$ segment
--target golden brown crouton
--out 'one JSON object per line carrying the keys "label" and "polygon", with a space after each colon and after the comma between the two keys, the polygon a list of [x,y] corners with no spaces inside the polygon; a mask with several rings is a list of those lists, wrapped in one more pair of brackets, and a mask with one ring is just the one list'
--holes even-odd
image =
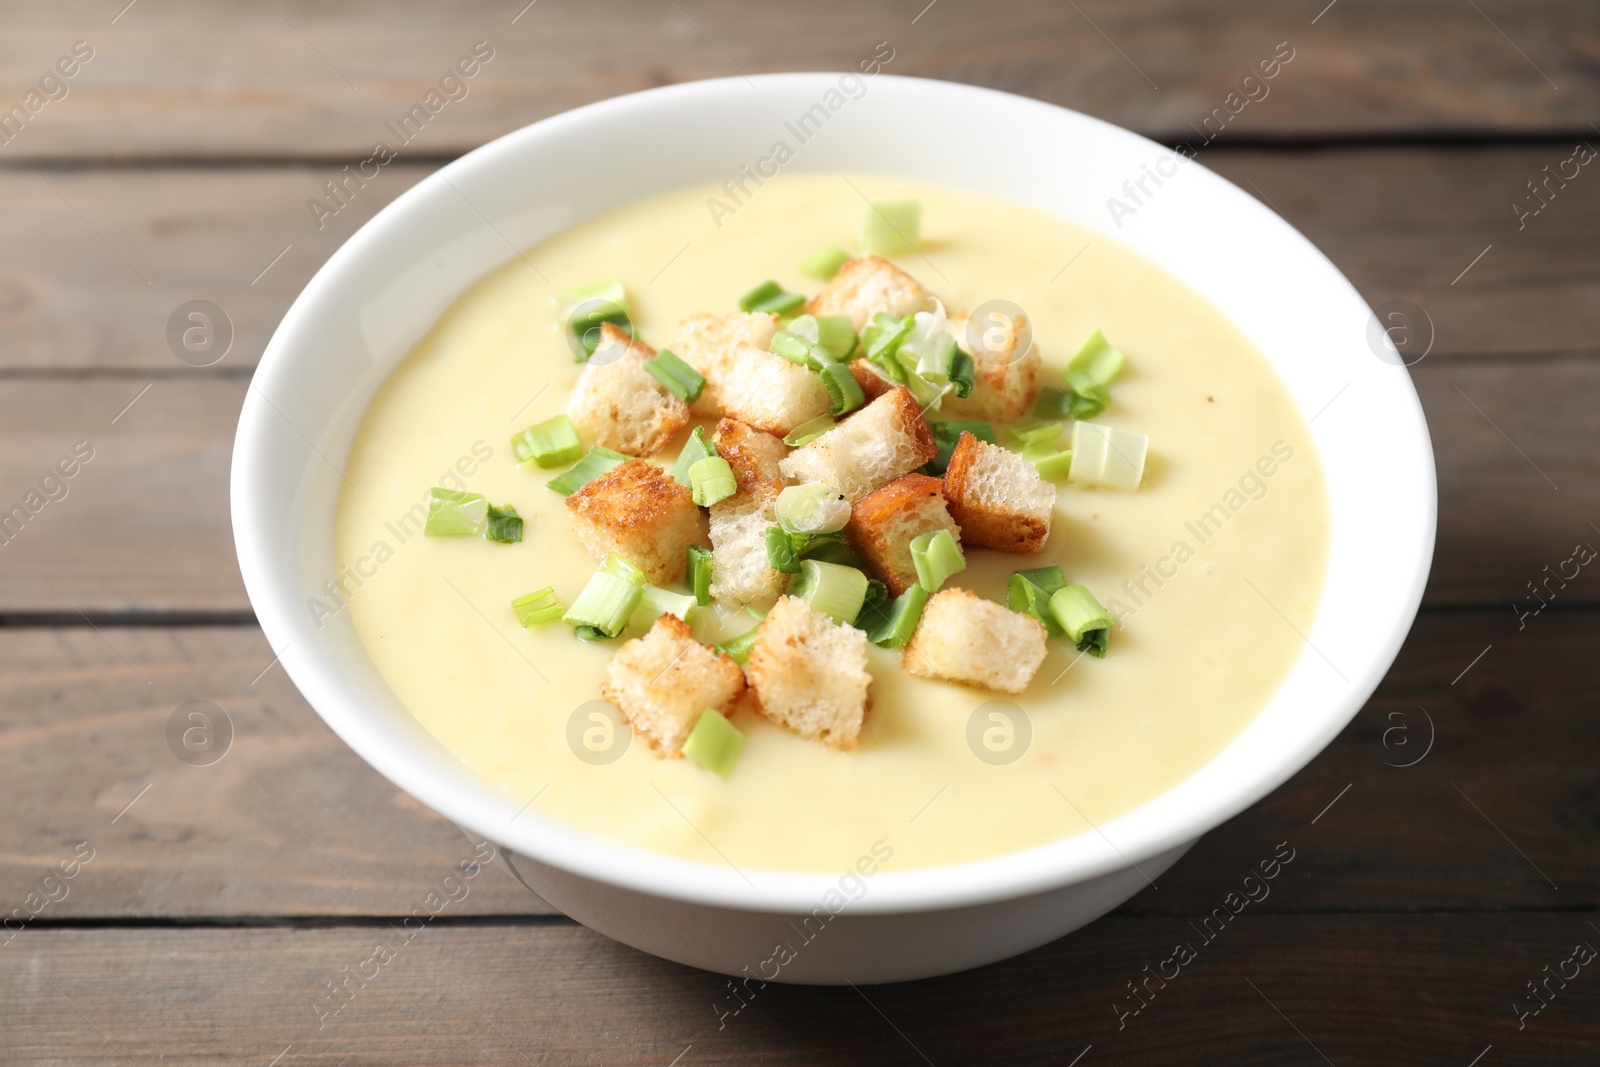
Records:
{"label": "golden brown crouton", "polygon": [[719,455],[727,461],[736,478],[738,490],[743,493],[757,486],[771,486],[782,489],[782,478],[779,463],[790,450],[779,437],[756,430],[736,420],[723,418],[713,431],[712,442]]}
{"label": "golden brown crouton", "polygon": [[946,587],[927,601],[902,661],[907,672],[918,676],[967,683],[1010,694],[1023,692],[1046,657],[1047,630],[1039,621],[957,587]]}
{"label": "golden brown crouton", "polygon": [[690,409],[695,416],[709,418],[723,414],[720,391],[731,369],[735,350],[743,343],[765,350],[779,327],[778,315],[773,314],[734,312],[724,315],[705,313],[692,316],[681,323],[669,348],[704,377],[707,385]]}
{"label": "golden brown crouton", "polygon": [[705,544],[705,521],[688,487],[681,485],[658,466],[638,459],[623,463],[569,495],[566,501],[577,537],[598,561],[614,552],[643,571],[651,584],[662,585],[681,578],[686,566],[686,548],[691,544]]}
{"label": "golden brown crouton", "polygon": [[727,715],[747,686],[742,670],[731,657],[695,640],[688,626],[674,615],[664,613],[644,636],[624,643],[610,661],[600,687],[602,696],[621,711],[638,734],[660,755],[680,757],[682,746],[701,714],[709,707]]}
{"label": "golden brown crouton", "polygon": [[1022,324],[1003,320],[994,320],[986,325],[986,332],[976,345],[968,335],[969,312],[961,312],[949,318],[951,329],[959,344],[974,359],[974,388],[966,399],[950,394],[943,399],[943,410],[955,417],[1002,423],[1018,421],[1030,413],[1038,396],[1041,361],[1037,346],[1029,342],[1022,352],[1017,351],[1023,330]]}
{"label": "golden brown crouton", "polygon": [[782,437],[801,424],[828,411],[830,403],[826,387],[818,373],[761,348],[743,343],[735,349],[731,364],[721,386],[720,401],[724,414],[764,432]]}
{"label": "golden brown crouton", "polygon": [[920,534],[948,528],[959,542],[960,530],[948,512],[940,479],[912,472],[901,477],[870,494],[855,505],[844,533],[850,548],[867,563],[874,573],[897,596],[919,581],[910,551],[910,542]]}
{"label": "golden brown crouton", "polygon": [[1043,480],[1032,463],[1013,451],[978,440],[971,433],[963,432],[952,455],[945,477],[945,494],[951,515],[959,525],[967,544],[1015,553],[1035,553],[1042,551],[1049,533],[1056,493],[1055,486]]}
{"label": "golden brown crouton", "polygon": [[793,482],[821,482],[853,503],[890,481],[917,468],[937,456],[939,449],[916,401],[904,386],[896,386],[813,440],[788,455],[780,465],[785,476]]}
{"label": "golden brown crouton", "polygon": [[914,278],[882,258],[870,256],[846,262],[805,307],[806,314],[817,315],[850,314],[858,335],[864,330],[875,313],[883,313],[897,318],[934,308],[934,297]]}
{"label": "golden brown crouton", "polygon": [[633,456],[650,456],[662,451],[690,421],[689,409],[644,368],[645,361],[657,355],[652,348],[608,322],[601,326],[601,342],[581,372],[566,409],[577,430],[594,444]]}
{"label": "golden brown crouton", "polygon": [[813,611],[804,600],[785,596],[766,614],[748,658],[747,671],[763,715],[809,739],[822,741],[838,749],[850,749],[856,744],[868,705],[868,642],[864,632]]}
{"label": "golden brown crouton", "polygon": [[709,507],[709,533],[713,551],[710,593],[715,599],[760,608],[768,607],[785,590],[788,576],[770,567],[766,546],[767,530],[776,524],[776,502],[782,486],[772,484],[757,484]]}

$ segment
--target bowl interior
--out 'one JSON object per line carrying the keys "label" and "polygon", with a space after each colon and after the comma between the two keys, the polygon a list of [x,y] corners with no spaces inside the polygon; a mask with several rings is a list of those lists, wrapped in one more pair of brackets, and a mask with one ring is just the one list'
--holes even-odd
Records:
{"label": "bowl interior", "polygon": [[[854,910],[868,913],[955,906],[1030,893],[1097,875],[1188,842],[1263,796],[1310,760],[1358,711],[1394,658],[1417,609],[1431,557],[1435,522],[1434,468],[1426,424],[1405,368],[1374,354],[1370,309],[1327,259],[1272,211],[1221,178],[1144,138],[1074,112],[990,90],[886,75],[790,74],[694,83],[622,97],[552,118],[496,141],[437,172],[384,209],[328,261],[290,310],[262,358],[241,417],[232,470],[232,508],[241,569],[263,630],[301,691],[341,737],[392,781],[456,822],[505,846],[583,875],[660,895],[764,911],[805,910],[835,875],[736,871],[617,846],[544,817],[479,780],[427,734],[378,677],[345,613],[316,620],[306,604],[336,578],[332,532],[343,464],[363,412],[379,383],[466,288],[513,255],[575,222],[668,188],[722,182],[763,158],[780,139],[797,148],[785,172],[879,172],[969,189],[1051,211],[1132,248],[1196,289],[1236,323],[1273,364],[1309,425],[1322,461],[1332,521],[1326,584],[1316,621],[1287,680],[1251,725],[1209,764],[1168,792],[1098,829],[1018,853],[954,866],[880,874]],[[803,145],[786,124],[820,106],[828,117]],[[1136,198],[1124,185],[1157,172]]]}

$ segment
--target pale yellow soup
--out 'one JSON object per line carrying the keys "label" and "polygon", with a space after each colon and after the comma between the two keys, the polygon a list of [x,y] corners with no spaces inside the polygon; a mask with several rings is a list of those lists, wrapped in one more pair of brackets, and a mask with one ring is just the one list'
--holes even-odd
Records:
{"label": "pale yellow soup", "polygon": [[[1221,751],[1265,705],[1300,653],[1323,583],[1329,515],[1310,433],[1271,368],[1236,327],[1190,289],[1129,250],[1039,210],[956,190],[865,176],[804,176],[769,181],[740,204],[710,187],[668,193],[580,224],[528,250],[470,288],[397,369],[372,400],[348,460],[335,541],[348,598],[307,605],[315,613],[347,611],[378,669],[405,706],[465,765],[533,811],[639,848],[745,869],[843,870],[881,838],[893,848],[892,870],[986,858],[1088,831],[1168,790]],[[806,294],[819,286],[795,268],[823,242],[852,246],[866,198],[922,201],[923,248],[895,259],[955,311],[1000,297],[1026,309],[1050,378],[1096,326],[1130,359],[1101,422],[1151,437],[1146,484],[1137,494],[1061,485],[1047,549],[1035,557],[973,549],[954,583],[1002,603],[1011,571],[1055,563],[1120,616],[1107,659],[1084,656],[1058,638],[1029,689],[1015,698],[904,674],[899,651],[872,649],[870,705],[858,747],[846,753],[799,738],[743,707],[732,718],[747,740],[728,781],[685,759],[660,759],[637,739],[612,763],[591,762],[606,733],[586,710],[617,642],[583,643],[562,623],[523,631],[509,602],[547,584],[569,605],[597,565],[570,531],[563,498],[544,486],[554,472],[518,467],[508,443],[514,431],[562,412],[579,370],[563,338],[555,293],[612,275],[625,283],[640,336],[659,348],[690,313],[734,310],[738,296],[767,277]],[[526,517],[523,543],[505,546],[478,538],[424,538],[406,517],[436,483],[483,493]]]}

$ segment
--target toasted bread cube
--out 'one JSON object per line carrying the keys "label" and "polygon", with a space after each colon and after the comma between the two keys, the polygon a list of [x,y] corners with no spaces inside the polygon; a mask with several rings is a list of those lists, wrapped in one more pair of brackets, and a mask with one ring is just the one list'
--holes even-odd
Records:
{"label": "toasted bread cube", "polygon": [[747,662],[748,676],[763,715],[809,739],[821,741],[839,749],[851,749],[856,744],[868,705],[868,641],[864,632],[811,610],[805,601],[787,596],[780,599],[764,618]]}
{"label": "toasted bread cube", "polygon": [[567,412],[578,431],[595,444],[632,456],[651,456],[663,450],[690,421],[689,408],[645,369],[645,361],[656,356],[655,350],[608,322],[601,327],[601,340],[595,352],[578,376],[578,381],[568,401]]}
{"label": "toasted bread cube", "polygon": [[780,326],[777,314],[736,312],[725,315],[706,313],[692,316],[681,323],[669,348],[704,377],[706,384],[700,396],[691,407],[692,414],[705,419],[722,415],[721,389],[732,367],[735,350],[743,343],[765,350]]}
{"label": "toasted bread cube", "polygon": [[710,506],[709,530],[713,553],[710,592],[715,599],[760,608],[766,608],[784,592],[788,576],[773,569],[769,564],[766,547],[766,535],[769,528],[777,524],[776,504],[781,485],[756,485]]}
{"label": "toasted bread cube", "polygon": [[947,587],[928,599],[904,655],[903,666],[908,673],[922,677],[966,683],[1009,694],[1021,693],[1028,685],[1047,655],[1047,630],[1039,621],[957,587]]}
{"label": "toasted bread cube", "polygon": [[720,391],[720,400],[724,414],[764,432],[780,436],[786,435],[797,426],[828,411],[831,402],[820,375],[806,367],[749,344],[741,344],[736,348]]}
{"label": "toasted bread cube", "polygon": [[651,584],[662,585],[681,579],[686,567],[686,550],[689,545],[706,543],[705,520],[688,487],[683,486],[654,464],[635,459],[621,464],[568,496],[566,502],[577,537],[598,561],[614,552],[643,571]]}
{"label": "toasted bread cube", "polygon": [[725,418],[719,422],[712,435],[712,444],[720,456],[727,461],[735,476],[739,492],[744,492],[759,486],[783,487],[780,462],[790,450],[781,438],[754,429],[736,420]]}
{"label": "toasted bread cube", "polygon": [[680,756],[682,747],[701,714],[709,707],[727,715],[747,686],[741,668],[731,657],[695,640],[689,627],[674,615],[664,613],[644,636],[625,642],[612,657],[600,686],[603,698],[616,706],[653,750],[664,756]]}
{"label": "toasted bread cube", "polygon": [[855,505],[844,531],[847,544],[897,596],[919,581],[910,550],[910,541],[922,534],[947,528],[959,542],[960,530],[947,509],[942,480],[917,473],[904,475],[870,494]]}
{"label": "toasted bread cube", "polygon": [[936,300],[916,279],[882,258],[869,256],[846,262],[805,307],[806,314],[819,315],[850,314],[857,333],[863,332],[875,313],[883,313],[899,319],[919,311],[932,311]]}
{"label": "toasted bread cube", "polygon": [[896,387],[896,383],[888,378],[871,361],[864,359],[855,359],[848,365],[852,375],[860,386],[868,403]]}
{"label": "toasted bread cube", "polygon": [[1042,551],[1048,537],[1057,490],[1054,485],[1042,479],[1033,464],[1016,452],[981,441],[969,433],[963,432],[952,454],[945,478],[945,495],[952,516],[959,525],[968,544],[1014,553],[1036,553]]}
{"label": "toasted bread cube", "polygon": [[918,468],[938,455],[938,448],[916,402],[905,387],[897,386],[789,455],[779,464],[786,478],[793,482],[821,482],[853,503],[896,478]]}
{"label": "toasted bread cube", "polygon": [[1030,342],[1025,350],[1019,353],[1020,323],[989,324],[986,329],[1001,329],[1003,334],[992,343],[971,345],[967,336],[969,312],[960,312],[949,319],[951,329],[960,347],[974,358],[974,386],[970,396],[963,398],[950,394],[943,399],[943,409],[954,417],[1008,423],[1023,419],[1031,413],[1039,392],[1042,362],[1036,345]]}

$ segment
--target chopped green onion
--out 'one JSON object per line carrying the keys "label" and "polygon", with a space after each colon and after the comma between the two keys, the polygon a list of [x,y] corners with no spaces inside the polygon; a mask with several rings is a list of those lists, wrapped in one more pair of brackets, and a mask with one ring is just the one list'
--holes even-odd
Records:
{"label": "chopped green onion", "polygon": [[883,615],[889,602],[889,590],[885,583],[876,579],[869,579],[861,611],[858,614],[856,623],[858,627],[865,628],[862,623],[863,616],[874,621]]}
{"label": "chopped green onion", "polygon": [[683,755],[719,777],[726,780],[743,746],[745,736],[715,709],[705,708],[682,747]]}
{"label": "chopped green onion", "polygon": [[881,621],[867,629],[867,637],[872,643],[885,648],[900,648],[908,643],[915,629],[921,613],[930,595],[921,585],[913,585],[893,601],[886,611],[880,611]]}
{"label": "chopped green onion", "polygon": [[835,426],[835,421],[831,415],[820,415],[799,425],[783,438],[784,443],[792,447],[798,447],[808,443]]}
{"label": "chopped green onion", "polygon": [[1126,366],[1126,357],[1106,340],[1098,327],[1069,360],[1066,366],[1068,372],[1077,371],[1085,374],[1092,380],[1103,386],[1109,385]]}
{"label": "chopped green onion", "polygon": [[605,639],[609,636],[598,628],[587,624],[575,626],[574,633],[577,638],[586,642],[592,642]]}
{"label": "chopped green onion", "polygon": [[691,404],[698,400],[705,385],[705,378],[680,358],[668,350],[663,349],[644,363],[645,370],[658,380],[665,388],[681,401]]}
{"label": "chopped green onion", "polygon": [[697,608],[697,601],[693,595],[676,593],[648,584],[641,587],[641,596],[627,623],[630,629],[648,630],[661,615],[670,614],[686,622],[691,611]]}
{"label": "chopped green onion", "polygon": [[900,344],[896,357],[908,374],[915,373],[934,385],[950,385],[958,397],[970,396],[974,383],[974,365],[971,357],[961,351],[955,339],[948,330],[947,321],[942,314],[919,312],[913,316],[913,327]]}
{"label": "chopped green onion", "polygon": [[1147,436],[1092,423],[1079,422],[1074,424],[1071,441],[1070,479],[1073,483],[1117,489],[1137,490],[1142,482],[1149,441]]}
{"label": "chopped green onion", "polygon": [[430,493],[429,514],[424,527],[424,536],[476,536],[483,533],[487,522],[488,500],[481,494],[462,492],[434,486]]}
{"label": "chopped green onion", "polygon": [[602,325],[609,322],[631,335],[634,331],[627,307],[626,291],[620,282],[614,278],[601,280],[558,294],[557,301],[567,322],[567,328],[580,347],[576,354],[579,362],[586,362],[598,348]]}
{"label": "chopped green onion", "polygon": [[928,424],[935,442],[939,447],[939,454],[922,468],[928,475],[939,477],[946,473],[952,455],[962,432],[970,432],[978,439],[991,444],[997,443],[995,431],[988,422],[959,420],[929,420]]}
{"label": "chopped green onion", "polygon": [[930,381],[914,371],[907,371],[905,379],[905,385],[924,412],[939,410],[943,395],[951,387]]}
{"label": "chopped green onion", "polygon": [[817,316],[807,314],[799,316],[789,322],[787,332],[793,333],[813,344],[819,345],[827,351],[837,360],[847,360],[855,349],[858,341],[852,318],[845,314]]}
{"label": "chopped green onion", "polygon": [[790,361],[820,372],[837,361],[830,351],[798,334],[787,330],[779,330],[769,344],[769,351]]}
{"label": "chopped green onion", "polygon": [[882,369],[886,377],[897,383],[905,383],[906,371],[897,358],[899,348],[911,330],[915,321],[913,315],[898,319],[880,312],[874,315],[862,337],[864,357]]}
{"label": "chopped green onion", "polygon": [[873,203],[867,210],[862,229],[862,244],[869,253],[875,255],[887,255],[914,250],[920,237],[921,208],[920,200]]}
{"label": "chopped green onion", "polygon": [[787,531],[807,534],[830,533],[842,530],[850,518],[851,507],[841,495],[822,483],[808,483],[783,488],[778,497],[775,510],[778,521]]}
{"label": "chopped green onion", "polygon": [[1066,389],[1056,386],[1046,386],[1040,393],[1035,404],[1034,415],[1039,418],[1084,420],[1093,418],[1105,410],[1110,404],[1109,390],[1082,371],[1068,371],[1066,375],[1068,384]]}
{"label": "chopped green onion", "polygon": [[965,569],[966,563],[959,547],[948,528],[920,534],[911,541],[910,549],[914,566],[918,575],[918,584],[931,592],[936,592],[950,576]]}
{"label": "chopped green onion", "polygon": [[1073,454],[1071,450],[1044,452],[1024,450],[1023,454],[1035,467],[1041,478],[1049,480],[1066,476],[1070,472]]}
{"label": "chopped green onion", "polygon": [[1049,610],[1050,597],[1057,591],[1066,587],[1067,583],[1059,566],[1053,566],[1015,571],[1008,582],[1007,595],[1007,606],[1010,610],[1028,615],[1043,623],[1051,636],[1059,636],[1064,631]]}
{"label": "chopped green onion", "polygon": [[524,522],[514,506],[497,507],[491,504],[487,508],[485,535],[489,540],[504,543],[519,543],[522,539]]}
{"label": "chopped green onion", "polygon": [[824,245],[805,259],[798,268],[800,272],[823,281],[830,280],[851,257],[845,250],[833,245]]}
{"label": "chopped green onion", "polygon": [[860,408],[865,404],[865,395],[859,383],[851,372],[847,364],[834,363],[822,368],[821,377],[830,399],[829,415],[838,416]]}
{"label": "chopped green onion", "polygon": [[814,551],[821,550],[823,545],[841,540],[841,535],[837,533],[822,533],[814,534],[789,531],[780,526],[772,526],[767,529],[765,543],[769,567],[782,573],[795,573],[799,572],[801,557],[807,557]]}
{"label": "chopped green onion", "polygon": [[640,586],[646,585],[647,579],[643,571],[616,553],[610,553],[602,563],[600,570],[605,573],[626,580],[635,585]]}
{"label": "chopped green onion", "polygon": [[754,288],[739,299],[738,305],[742,311],[750,312],[782,314],[802,306],[807,300],[803,295],[785,292],[776,281],[769,280]]}
{"label": "chopped green onion", "polygon": [[1114,621],[1087,588],[1081,585],[1071,585],[1060,589],[1051,595],[1049,603],[1050,612],[1067,636],[1074,641],[1079,651],[1104,659],[1108,646],[1108,635]]}
{"label": "chopped green onion", "polygon": [[521,626],[525,629],[551,622],[561,618],[565,610],[556,598],[553,587],[547,587],[513,600],[511,606]]}
{"label": "chopped green onion", "polygon": [[551,468],[568,464],[579,458],[582,452],[581,442],[567,414],[561,414],[552,418],[530,426],[511,439],[514,457],[519,464],[525,465],[531,462],[542,468]]}
{"label": "chopped green onion", "polygon": [[750,651],[756,640],[760,629],[759,625],[738,636],[728,640],[717,646],[720,650],[726,653],[742,666],[747,662]]}
{"label": "chopped green onion", "polygon": [[737,490],[737,482],[730,465],[718,454],[697,461],[690,469],[692,495],[694,503],[701,506],[709,506],[735,494]]}
{"label": "chopped green onion", "polygon": [[1051,451],[1060,437],[1062,426],[1060,422],[1052,420],[1035,419],[1008,427],[1006,433],[1009,439],[1025,453],[1030,449],[1040,449]]}
{"label": "chopped green onion", "polygon": [[707,436],[704,427],[696,426],[691,432],[670,472],[673,479],[683,486],[693,488],[690,472],[694,465],[704,459],[718,455],[711,441]]}
{"label": "chopped green onion", "polygon": [[583,637],[582,628],[589,627],[608,638],[617,636],[627,624],[643,596],[641,586],[628,579],[600,569],[593,574],[577,598],[563,616],[563,621],[580,629],[579,637]]}
{"label": "chopped green onion", "polygon": [[858,569],[866,569],[866,563],[858,556],[842,541],[833,539],[823,539],[805,548],[804,558],[854,567]]}
{"label": "chopped green onion", "polygon": [[550,480],[546,485],[552,490],[564,496],[568,496],[628,460],[626,455],[600,447],[595,447],[567,471]]}
{"label": "chopped green onion", "polygon": [[698,604],[703,606],[711,604],[709,588],[713,569],[713,558],[711,550],[695,545],[689,545],[687,551],[686,578]]}
{"label": "chopped green onion", "polygon": [[870,581],[862,571],[850,567],[807,559],[800,562],[798,576],[791,581],[788,591],[789,595],[807,601],[812,609],[847,625],[854,623],[864,603]]}

